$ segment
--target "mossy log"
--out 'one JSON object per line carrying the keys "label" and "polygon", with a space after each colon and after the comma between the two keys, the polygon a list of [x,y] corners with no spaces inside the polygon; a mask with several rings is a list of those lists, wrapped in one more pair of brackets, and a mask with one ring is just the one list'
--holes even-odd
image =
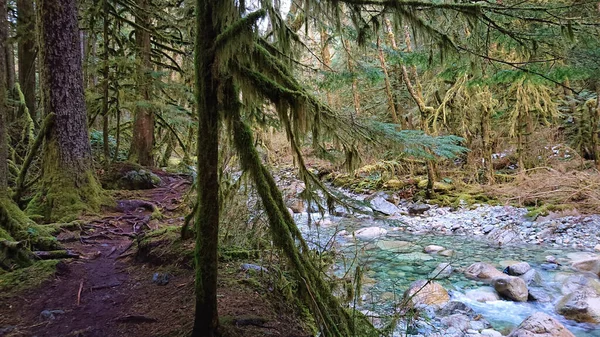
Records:
{"label": "mossy log", "polygon": [[52,234],[55,229],[51,227],[42,226],[38,225],[26,216],[10,198],[6,197],[0,197],[0,268],[8,270],[30,266],[35,259],[35,255],[30,250],[31,247],[42,250],[53,250],[61,248]]}

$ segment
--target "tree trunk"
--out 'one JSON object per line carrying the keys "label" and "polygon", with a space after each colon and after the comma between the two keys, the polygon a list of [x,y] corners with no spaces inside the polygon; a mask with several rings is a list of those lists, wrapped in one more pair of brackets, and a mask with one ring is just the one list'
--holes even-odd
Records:
{"label": "tree trunk", "polygon": [[[130,151],[130,159],[144,166],[154,166],[153,152],[154,138],[154,116],[150,108],[138,106],[136,109],[133,130],[133,138]],[[147,102],[150,101],[150,87],[151,85],[149,73],[151,69],[151,58],[150,60],[151,47],[150,34],[147,29],[136,29],[135,36],[139,61],[138,76],[138,94],[140,99]],[[147,12],[149,9],[149,0],[137,0],[137,5],[141,8],[136,18],[136,23],[143,28],[148,28],[150,24]]]}
{"label": "tree trunk", "polygon": [[347,64],[348,70],[352,75],[353,77],[351,89],[352,88],[354,111],[356,116],[360,115],[360,109],[361,111],[360,102],[360,97],[358,89],[358,81],[357,77],[354,73],[354,69],[355,65],[354,64],[349,46],[349,42],[347,39],[343,42],[343,46],[346,52],[347,56]]}
{"label": "tree trunk", "polygon": [[590,113],[592,122],[591,129],[591,146],[593,153],[593,157],[596,169],[600,169],[600,152],[598,148],[599,142],[599,135],[598,137],[600,118],[600,83],[596,83],[596,107],[590,107]]}
{"label": "tree trunk", "polygon": [[[8,191],[8,166],[7,162],[8,158],[8,138],[7,129],[8,111],[5,99],[6,90],[5,81],[5,64],[3,60],[0,60],[0,196],[6,196]],[[6,4],[6,0],[0,0],[0,50],[5,49],[7,37]]]}
{"label": "tree trunk", "polygon": [[[36,54],[35,13],[33,4],[33,0],[17,0],[17,10],[18,14],[17,19],[18,55],[18,80],[25,99],[25,106],[28,110],[34,121],[38,120],[36,112]],[[25,111],[20,111],[21,115]]]}
{"label": "tree trunk", "polygon": [[109,12],[108,0],[103,0],[103,42],[104,46],[103,61],[103,91],[102,104],[103,126],[103,152],[105,164],[107,167],[110,163],[109,134],[109,68],[109,24],[108,19],[109,15],[108,10]]}
{"label": "tree trunk", "polygon": [[55,1],[51,0],[39,0],[37,4],[40,21],[41,73],[43,92],[44,114],[56,113],[56,121],[49,130],[44,146],[42,161],[43,172],[41,189],[28,207],[28,211],[42,215],[46,220],[53,221],[71,219],[77,216],[83,210],[99,210],[103,194],[92,167],[92,159],[86,119],[86,110],[84,98],[82,66],[77,15],[76,0]]}
{"label": "tree trunk", "polygon": [[396,112],[394,99],[390,82],[390,78],[388,72],[383,50],[381,43],[379,35],[377,38],[378,55],[381,67],[384,75],[384,79],[386,95],[388,100],[388,108],[390,112],[392,118],[392,122],[397,125],[398,121]]}
{"label": "tree trunk", "polygon": [[198,192],[196,222],[196,244],[195,248],[196,262],[196,310],[192,337],[212,337],[218,335],[217,290],[217,255],[219,216],[219,201],[218,156],[219,122],[217,89],[220,80],[214,74],[212,67],[216,62],[216,56],[212,47],[219,32],[217,27],[219,23],[213,21],[215,11],[223,10],[217,1],[196,0],[196,43],[195,60],[196,98],[198,106],[198,127],[197,150],[198,176],[197,186]]}
{"label": "tree trunk", "polygon": [[[6,51],[6,77],[7,89],[9,96],[13,96],[13,90],[15,86],[15,61],[14,48],[13,44],[7,41],[5,49]],[[8,35],[6,39],[8,40]]]}
{"label": "tree trunk", "polygon": [[482,139],[483,161],[484,170],[485,178],[486,183],[490,185],[494,183],[494,169],[492,159],[492,150],[490,132],[491,134],[491,110],[487,107],[483,107],[483,114],[481,120],[481,135]]}

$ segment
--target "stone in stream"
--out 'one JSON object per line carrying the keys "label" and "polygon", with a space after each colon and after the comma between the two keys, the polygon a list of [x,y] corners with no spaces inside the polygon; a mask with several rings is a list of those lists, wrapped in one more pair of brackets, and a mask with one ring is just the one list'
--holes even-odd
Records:
{"label": "stone in stream", "polygon": [[429,254],[433,253],[437,253],[445,250],[445,248],[441,246],[437,245],[427,245],[429,246],[425,246],[423,250],[424,252]]}
{"label": "stone in stream", "polygon": [[573,262],[572,266],[575,270],[583,272],[590,272],[598,276],[600,276],[600,258],[596,257],[596,258],[587,259]]}
{"label": "stone in stream", "polygon": [[530,270],[523,274],[518,276],[519,278],[523,279],[528,286],[531,285],[541,286],[542,284],[542,278],[540,274],[534,269],[530,269]]}
{"label": "stone in stream", "polygon": [[446,317],[442,317],[441,322],[444,326],[449,327],[455,328],[461,331],[465,331],[469,329],[470,329],[470,320],[468,316],[461,314],[457,313]]}
{"label": "stone in stream", "polygon": [[506,276],[505,274],[498,270],[493,266],[489,264],[481,262],[471,264],[465,271],[465,275],[467,278],[488,281],[496,277]]}
{"label": "stone in stream", "polygon": [[522,302],[526,302],[528,298],[528,289],[526,283],[520,278],[512,276],[503,275],[492,279],[491,283],[495,290],[502,296],[514,301]]}
{"label": "stone in stream", "polygon": [[480,334],[485,337],[501,337],[503,336],[502,333],[492,329],[483,329]]}
{"label": "stone in stream", "polygon": [[446,257],[451,257],[455,255],[455,251],[450,249],[445,249],[447,250],[440,251],[438,254],[438,255]]}
{"label": "stone in stream", "polygon": [[540,312],[536,312],[524,320],[508,337],[576,337],[558,321],[545,313]]}
{"label": "stone in stream", "polygon": [[399,240],[397,241],[387,241],[381,240],[376,243],[376,246],[383,250],[394,252],[406,252],[411,250],[415,245],[416,244],[406,241]]}
{"label": "stone in stream", "polygon": [[556,306],[556,311],[568,319],[574,320],[581,323],[600,323],[600,297],[592,297],[586,290],[577,290],[563,297]]}
{"label": "stone in stream", "polygon": [[553,301],[553,298],[542,288],[529,288],[529,300],[544,303],[548,303]]}
{"label": "stone in stream", "polygon": [[381,196],[376,196],[370,201],[370,205],[373,210],[384,214],[385,215],[393,215],[399,212],[399,209],[395,205],[391,203]]}
{"label": "stone in stream", "polygon": [[508,274],[512,276],[518,276],[523,275],[528,272],[532,269],[530,265],[526,262],[518,262],[520,263],[513,264],[508,266]]}
{"label": "stone in stream", "polygon": [[487,234],[487,238],[493,246],[502,247],[522,243],[522,241],[519,236],[518,232],[512,229],[496,228]]}
{"label": "stone in stream", "polygon": [[450,277],[453,271],[453,267],[448,263],[441,263],[429,274],[428,278],[433,279],[441,279]]}
{"label": "stone in stream", "polygon": [[422,214],[427,211],[431,208],[429,205],[420,203],[416,203],[408,207],[408,213],[411,215],[417,215]]}
{"label": "stone in stream", "polygon": [[483,302],[483,303],[491,301],[496,301],[501,299],[493,287],[479,287],[481,288],[471,289],[466,291],[465,296],[470,299],[479,302]]}
{"label": "stone in stream", "polygon": [[437,315],[444,317],[457,313],[463,314],[471,318],[475,318],[476,314],[474,310],[466,304],[458,301],[451,301],[447,303],[437,311]]}
{"label": "stone in stream", "polygon": [[448,302],[450,298],[448,293],[443,286],[436,282],[432,282],[427,280],[417,280],[411,284],[404,294],[404,298],[408,299],[410,306],[420,306],[424,305],[429,306],[441,306]]}
{"label": "stone in stream", "polygon": [[379,227],[374,226],[372,227],[368,227],[359,229],[354,232],[355,237],[362,240],[371,240],[379,238],[386,235],[387,234],[387,230]]}

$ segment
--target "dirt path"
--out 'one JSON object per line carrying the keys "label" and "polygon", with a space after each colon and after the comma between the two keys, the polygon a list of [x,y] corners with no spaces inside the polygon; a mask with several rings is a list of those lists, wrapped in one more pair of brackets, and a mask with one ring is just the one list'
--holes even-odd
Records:
{"label": "dirt path", "polygon": [[[190,181],[184,177],[155,172],[162,178],[161,186],[150,190],[117,192],[119,198],[117,210],[105,214],[100,218],[88,218],[80,230],[62,232],[58,237],[65,247],[80,255],[79,259],[67,260],[60,264],[55,278],[45,283],[39,288],[20,294],[0,303],[0,336],[74,337],[117,337],[178,336],[190,331],[194,309],[193,270],[170,265],[160,266],[136,263],[134,242],[138,236],[151,229],[158,229],[167,225],[182,225],[183,218],[177,209],[190,186]],[[234,327],[230,329],[230,336],[307,336],[299,326],[291,308],[282,308],[268,300],[261,291],[243,285],[247,275],[239,271],[239,262],[232,265],[221,264],[219,284],[219,309],[221,317],[234,318]],[[168,274],[169,282],[164,284],[152,280],[157,272],[161,278]],[[237,324],[241,322],[254,322],[246,317],[260,317],[261,324]],[[152,215],[157,209],[161,215],[160,220],[154,219]],[[235,321],[236,317],[245,317],[243,321]]]}

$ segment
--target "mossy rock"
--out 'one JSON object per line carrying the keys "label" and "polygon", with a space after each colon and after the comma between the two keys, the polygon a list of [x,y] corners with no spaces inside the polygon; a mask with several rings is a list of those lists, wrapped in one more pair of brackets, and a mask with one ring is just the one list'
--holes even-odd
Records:
{"label": "mossy rock", "polygon": [[55,275],[57,269],[57,265],[62,262],[56,260],[45,260],[41,261],[38,261],[31,265],[31,266],[0,274],[0,297],[9,297],[29,289],[35,288]]}
{"label": "mossy rock", "polygon": [[[446,193],[454,189],[454,186],[450,184],[442,182],[434,182],[433,188],[434,192]],[[427,188],[428,179],[423,179],[418,182],[417,186],[419,189],[423,189]]]}
{"label": "mossy rock", "polygon": [[194,240],[181,240],[181,226],[170,226],[162,229],[149,232],[138,242],[138,249],[136,259],[141,262],[147,262],[158,265],[179,265],[191,269],[194,267]]}
{"label": "mossy rock", "polygon": [[383,185],[384,188],[392,190],[398,190],[403,188],[407,185],[405,183],[397,179],[391,179],[386,182]]}
{"label": "mossy rock", "polygon": [[99,177],[102,184],[103,188],[107,189],[124,190],[132,190],[149,189],[157,187],[161,182],[160,177],[148,170],[136,164],[128,163],[119,163],[113,165]]}

